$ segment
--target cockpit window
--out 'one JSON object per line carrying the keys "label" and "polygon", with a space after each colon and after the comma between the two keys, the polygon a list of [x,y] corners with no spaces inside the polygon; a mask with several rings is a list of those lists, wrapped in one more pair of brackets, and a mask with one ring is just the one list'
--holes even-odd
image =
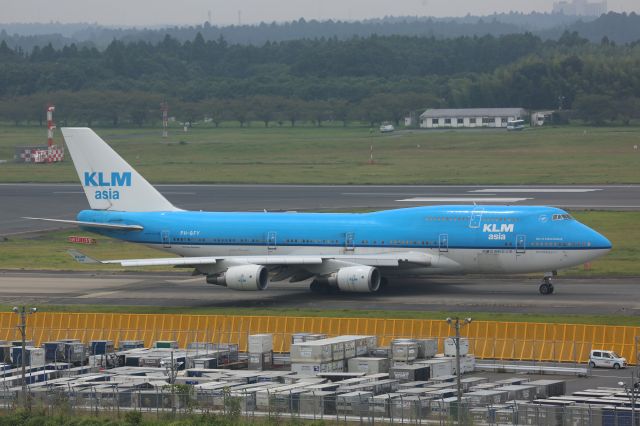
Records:
{"label": "cockpit window", "polygon": [[567,214],[554,214],[552,215],[552,219],[553,221],[568,220],[573,220],[573,218],[571,215]]}

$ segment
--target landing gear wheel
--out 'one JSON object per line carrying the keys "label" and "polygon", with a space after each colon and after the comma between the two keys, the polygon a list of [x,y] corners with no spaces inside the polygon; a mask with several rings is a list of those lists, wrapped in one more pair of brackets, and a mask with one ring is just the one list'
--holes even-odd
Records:
{"label": "landing gear wheel", "polygon": [[310,287],[310,291],[313,293],[327,293],[327,291],[326,286],[320,283],[316,280],[315,280],[311,282]]}
{"label": "landing gear wheel", "polygon": [[539,290],[542,295],[546,295],[553,294],[554,292],[554,288],[551,277],[549,276],[545,276],[542,281],[542,283],[539,288]]}
{"label": "landing gear wheel", "polygon": [[389,281],[388,278],[384,277],[381,277],[380,284],[379,288],[380,290],[385,288],[389,285]]}
{"label": "landing gear wheel", "polygon": [[553,293],[553,286],[550,284],[544,283],[540,285],[539,290],[540,294],[544,295],[548,295]]}
{"label": "landing gear wheel", "polygon": [[336,293],[340,290],[336,287],[333,287],[325,283],[319,282],[315,280],[310,283],[310,290],[312,293],[321,294],[331,294]]}

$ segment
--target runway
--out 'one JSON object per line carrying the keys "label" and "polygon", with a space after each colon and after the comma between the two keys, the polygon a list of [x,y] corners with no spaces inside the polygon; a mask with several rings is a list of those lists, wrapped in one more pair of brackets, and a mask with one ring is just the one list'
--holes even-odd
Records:
{"label": "runway", "polygon": [[[404,207],[443,204],[474,204],[548,205],[569,209],[640,210],[640,185],[546,186],[322,186],[287,185],[157,185],[158,190],[177,206],[189,210],[222,211],[325,211],[399,208]],[[62,219],[74,219],[78,211],[89,208],[81,186],[73,184],[0,184],[0,235],[51,229],[52,223],[24,220],[22,216],[39,216]]]}
{"label": "runway", "polygon": [[538,294],[539,279],[522,277],[439,277],[394,281],[380,294],[341,293],[329,295],[310,294],[307,283],[274,283],[268,290],[260,292],[240,292],[206,284],[203,277],[195,277],[182,273],[132,273],[128,274],[48,272],[0,272],[0,303],[5,305],[24,304],[35,306],[85,304],[172,307],[267,308],[383,310],[389,311],[498,312],[548,314],[605,315],[640,315],[640,286],[637,278],[557,278],[555,282],[556,292],[549,297]]}

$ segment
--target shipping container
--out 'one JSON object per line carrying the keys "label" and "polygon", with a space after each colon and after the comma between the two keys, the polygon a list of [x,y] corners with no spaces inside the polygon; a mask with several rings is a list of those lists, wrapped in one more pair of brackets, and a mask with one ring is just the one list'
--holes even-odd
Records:
{"label": "shipping container", "polygon": [[348,360],[348,371],[353,372],[364,372],[368,374],[381,373],[388,373],[390,368],[389,364],[389,359],[385,358],[361,357],[356,357]]}
{"label": "shipping container", "polygon": [[391,368],[389,374],[390,378],[395,379],[402,383],[406,382],[417,381],[424,381],[429,380],[430,376],[430,366],[424,365],[408,365],[404,366],[398,366]]}
{"label": "shipping container", "polygon": [[[45,354],[43,348],[33,347],[26,347],[25,349],[26,355],[25,353],[24,361],[25,365],[31,368],[36,367],[44,367],[45,363]],[[22,351],[22,347],[12,347],[12,361],[13,365],[17,366],[21,366],[23,362]]]}
{"label": "shipping container", "polygon": [[91,355],[105,355],[114,352],[114,345],[113,341],[109,340],[93,340],[89,342],[90,352]]}
{"label": "shipping container", "polygon": [[153,345],[153,348],[160,349],[178,349],[179,345],[177,341],[155,341]]}
{"label": "shipping container", "polygon": [[122,351],[141,348],[144,348],[144,341],[142,340],[123,340],[125,341],[120,341],[119,346],[119,350]]}
{"label": "shipping container", "polygon": [[445,376],[451,376],[454,370],[452,364],[451,359],[437,358],[426,360],[420,360],[414,365],[422,365],[430,367],[430,377],[435,378]]}
{"label": "shipping container", "polygon": [[404,341],[394,340],[391,345],[392,359],[393,361],[406,362],[412,362],[418,358],[418,344],[414,341]]}
{"label": "shipping container", "polygon": [[350,392],[344,394],[338,395],[336,401],[336,406],[337,414],[345,416],[368,417],[369,401],[370,397],[375,396],[370,392]]}
{"label": "shipping container", "polygon": [[269,351],[265,353],[250,353],[248,356],[248,368],[251,370],[263,370],[272,368],[273,364],[273,351]]}
{"label": "shipping container", "polygon": [[256,334],[254,335],[249,335],[248,340],[248,352],[252,354],[257,354],[269,352],[273,351],[273,334]]}
{"label": "shipping container", "polygon": [[[455,338],[450,337],[445,339],[444,344],[444,355],[449,356],[456,357],[456,351]],[[469,352],[469,342],[468,338],[460,337],[460,356],[466,356]]]}

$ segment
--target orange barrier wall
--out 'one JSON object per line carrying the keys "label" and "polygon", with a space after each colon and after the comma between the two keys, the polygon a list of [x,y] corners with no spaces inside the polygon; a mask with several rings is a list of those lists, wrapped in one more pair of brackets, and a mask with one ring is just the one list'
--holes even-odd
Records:
{"label": "orange barrier wall", "polygon": [[[305,317],[198,315],[153,314],[39,313],[28,316],[27,335],[38,345],[45,341],[67,338],[78,338],[85,342],[93,339],[126,340],[144,340],[147,346],[158,340],[177,340],[182,348],[189,342],[239,343],[241,350],[246,350],[248,334],[274,333],[274,350],[279,353],[288,351],[293,333],[300,332],[323,333],[331,336],[345,334],[377,335],[380,345],[388,345],[394,337],[413,337],[417,338],[438,337],[441,351],[444,338],[452,334],[452,328],[443,320]],[[476,321],[462,328],[462,335],[470,338],[470,350],[479,358],[490,358],[510,360],[521,360],[585,362],[591,349],[599,348],[617,351],[632,363],[636,362],[635,348],[636,342],[640,343],[640,327],[593,325]],[[12,312],[2,312],[0,316],[0,340],[18,340],[20,335],[16,327],[20,317]]]}

